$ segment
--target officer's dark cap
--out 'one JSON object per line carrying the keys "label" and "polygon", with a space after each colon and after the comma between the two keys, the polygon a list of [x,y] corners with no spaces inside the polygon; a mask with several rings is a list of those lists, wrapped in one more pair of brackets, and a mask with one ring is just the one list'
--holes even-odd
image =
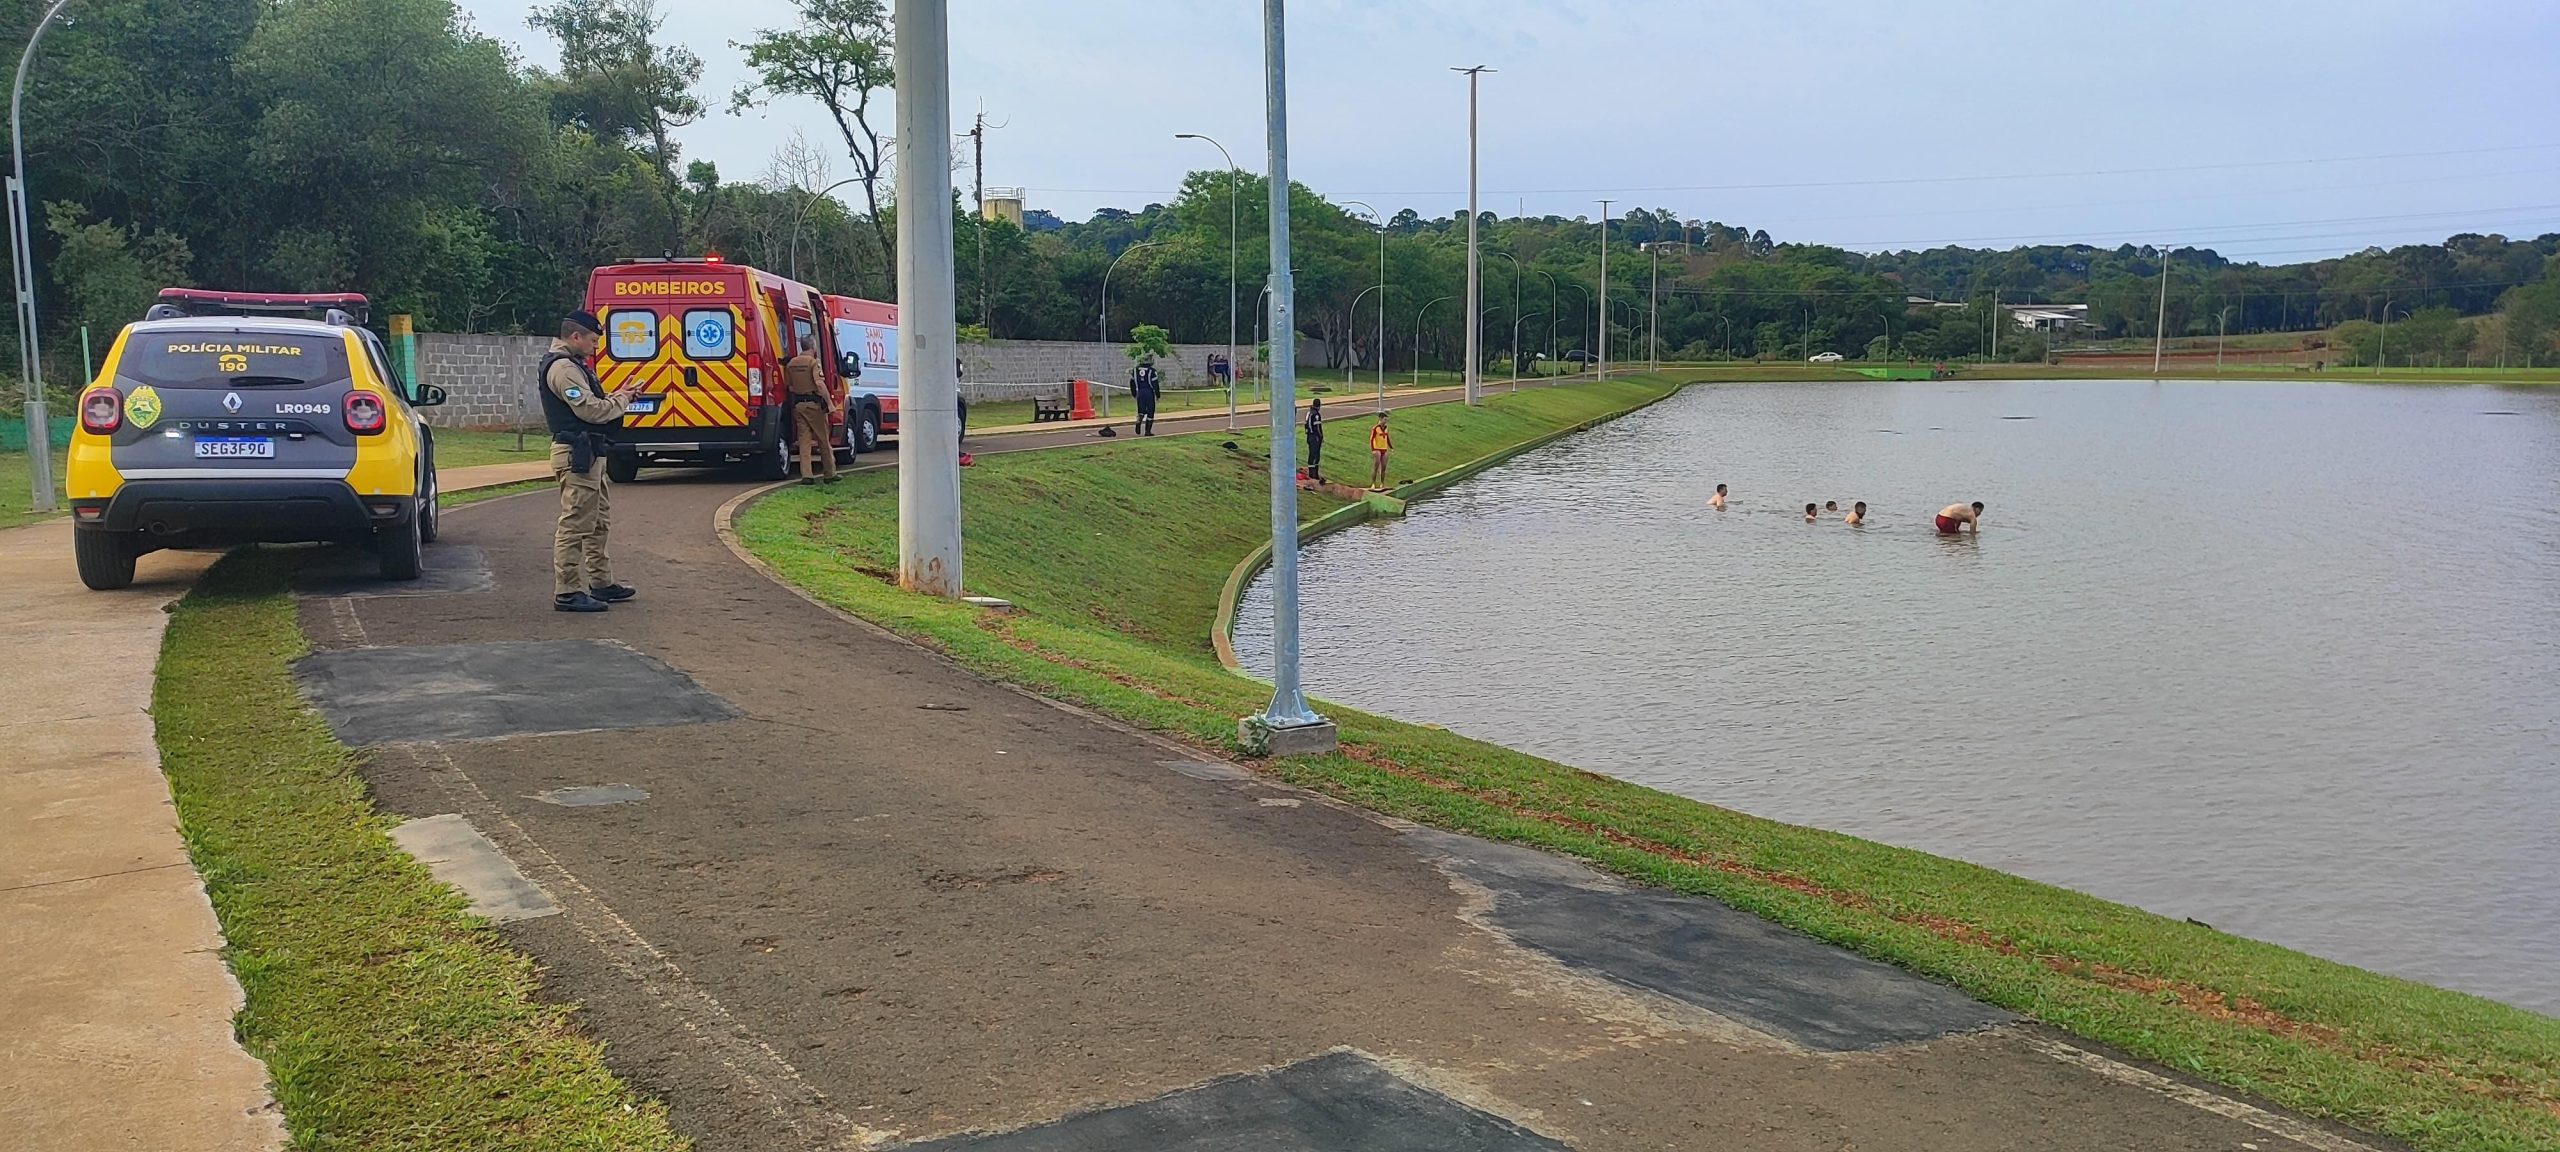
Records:
{"label": "officer's dark cap", "polygon": [[573,326],[595,335],[602,335],[603,330],[599,321],[593,315],[582,312],[563,313],[562,324],[569,326]]}

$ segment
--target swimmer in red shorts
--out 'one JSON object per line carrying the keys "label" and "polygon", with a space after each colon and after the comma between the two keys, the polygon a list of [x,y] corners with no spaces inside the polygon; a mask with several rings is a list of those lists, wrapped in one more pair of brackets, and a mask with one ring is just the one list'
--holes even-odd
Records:
{"label": "swimmer in red shorts", "polygon": [[1938,534],[1951,536],[1960,534],[1966,525],[1970,525],[1977,534],[1979,530],[1979,518],[1984,509],[1984,503],[1977,501],[1968,506],[1961,504],[1951,505],[1941,511],[1935,518],[1935,526]]}

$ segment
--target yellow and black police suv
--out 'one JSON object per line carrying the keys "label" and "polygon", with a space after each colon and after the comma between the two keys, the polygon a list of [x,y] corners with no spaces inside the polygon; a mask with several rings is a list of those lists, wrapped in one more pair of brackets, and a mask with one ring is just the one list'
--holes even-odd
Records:
{"label": "yellow and black police suv", "polygon": [[167,289],[142,321],[126,327],[110,349],[98,377],[82,395],[65,474],[79,574],[89,588],[107,591],[131,584],[139,555],[162,549],[222,548],[245,543],[337,542],[377,551],[383,577],[403,581],[419,576],[421,548],[437,536],[434,441],[416,409],[444,403],[443,391],[428,385],[412,393],[397,376],[379,338],[364,327],[368,303],[361,295],[276,295]]}

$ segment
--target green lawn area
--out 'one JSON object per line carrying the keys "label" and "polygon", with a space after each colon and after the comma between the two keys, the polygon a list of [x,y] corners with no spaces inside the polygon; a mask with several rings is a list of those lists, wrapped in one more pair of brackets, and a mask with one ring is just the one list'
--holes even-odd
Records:
{"label": "green lawn area", "polygon": [[[1440,731],[1324,704],[1341,729],[1343,755],[1253,764],[1255,769],[1395,816],[1575,855],[1642,882],[1708,896],[1960,987],[1992,1003],[2173,1069],[2434,1150],[2493,1152],[2560,1146],[2560,1020],[2371,973],[1948,859],[1747,816]],[[1259,710],[1269,690],[1219,668],[1207,642],[1219,591],[1231,568],[1267,537],[1265,438],[1253,433],[1189,437],[989,457],[965,475],[969,591],[1010,598],[1024,611],[1004,617],[898,591],[884,579],[896,564],[895,475],[857,474],[837,489],[785,489],[750,507],[739,526],[743,542],[781,574],[833,605],[897,630],[977,670],[1225,754],[1236,755],[1235,718]],[[1396,478],[1418,477],[1667,393],[1673,385],[1659,377],[1501,396],[1480,410],[1445,404],[1398,414]],[[1310,519],[1339,505],[1310,494],[1301,510]]]}
{"label": "green lawn area", "polygon": [[434,434],[438,468],[443,469],[505,463],[543,461],[548,459],[550,444],[548,434],[538,426],[527,430],[522,439],[523,449],[518,451],[518,434],[512,430],[437,429]]}
{"label": "green lawn area", "polygon": [[[61,501],[57,498],[57,512],[40,515],[32,511],[33,499],[30,470],[31,459],[26,452],[0,452],[0,530],[60,515]],[[53,479],[59,494],[66,455],[57,449],[52,461]]]}
{"label": "green lawn area", "polygon": [[536,968],[385,835],[392,822],[373,808],[355,760],[299,698],[288,665],[307,650],[286,585],[299,550],[251,550],[224,559],[175,610],[163,643],[152,712],[184,835],[228,940],[227,958],[247,996],[235,1026],[248,1049],[267,1064],[295,1148],[319,1150],[675,1150],[684,1148],[657,1104],[636,1097],[605,1067],[600,1046],[577,1031],[573,1007],[541,1000]]}

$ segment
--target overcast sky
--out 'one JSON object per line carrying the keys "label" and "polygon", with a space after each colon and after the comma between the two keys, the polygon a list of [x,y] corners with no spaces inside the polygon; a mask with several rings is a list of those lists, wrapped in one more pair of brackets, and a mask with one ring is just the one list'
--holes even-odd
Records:
{"label": "overcast sky", "polygon": [[[2531,236],[2560,226],[2560,3],[2537,0],[2145,0],[2139,3],[1841,0],[1725,4],[1666,0],[1298,0],[1290,5],[1292,174],[1324,195],[1442,216],[1465,205],[1465,80],[1447,68],[1484,63],[1481,202],[1486,211],[1596,216],[1599,197],[1856,249],[2061,242],[2204,244],[2233,257],[2285,262],[2469,230]],[[1030,206],[1080,220],[1097,208],[1167,200],[1186,170],[1222,166],[1209,145],[1172,139],[1178,131],[1215,135],[1249,171],[1264,167],[1260,19],[1257,0],[952,0],[955,131],[983,100],[991,121],[986,182],[1030,188]],[[739,118],[725,113],[727,93],[746,77],[736,40],[792,21],[791,0],[663,0],[671,37],[705,58],[704,99],[720,110],[682,133],[688,157],[715,161],[728,179],[752,179],[795,129],[835,146],[835,131],[814,105],[789,101]],[[478,28],[548,66],[555,46],[524,24],[532,0],[458,0]]]}

